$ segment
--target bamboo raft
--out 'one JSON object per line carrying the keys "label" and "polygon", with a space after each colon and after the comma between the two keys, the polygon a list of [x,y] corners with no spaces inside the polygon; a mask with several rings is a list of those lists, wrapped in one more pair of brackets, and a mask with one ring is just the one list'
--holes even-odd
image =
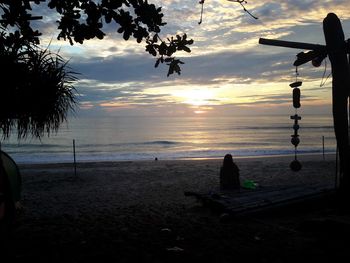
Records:
{"label": "bamboo raft", "polygon": [[332,195],[335,193],[335,189],[329,185],[296,185],[292,186],[281,186],[259,187],[255,189],[242,189],[229,191],[201,193],[188,191],[189,192],[184,192],[185,196],[191,196],[202,202],[203,205],[208,207],[217,212],[222,213],[227,213],[234,216],[250,214],[250,213],[263,212],[272,209],[284,207],[291,205],[314,200]]}

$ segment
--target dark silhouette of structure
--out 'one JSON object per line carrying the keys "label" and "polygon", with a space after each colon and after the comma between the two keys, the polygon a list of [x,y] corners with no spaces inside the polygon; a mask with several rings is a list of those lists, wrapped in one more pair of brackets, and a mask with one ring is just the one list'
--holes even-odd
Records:
{"label": "dark silhouette of structure", "polygon": [[297,55],[297,59],[294,63],[294,66],[298,66],[307,62],[312,61],[314,66],[318,66],[323,59],[328,56],[330,60],[332,68],[332,103],[334,128],[337,144],[339,150],[340,168],[340,174],[339,193],[346,195],[350,195],[350,160],[349,129],[349,123],[350,107],[349,103],[350,89],[350,70],[348,56],[350,53],[350,40],[345,41],[344,33],[339,18],[333,13],[329,13],[323,21],[323,27],[326,44],[327,46],[304,43],[276,40],[259,38],[259,43],[261,44],[309,50],[308,52],[302,52]]}

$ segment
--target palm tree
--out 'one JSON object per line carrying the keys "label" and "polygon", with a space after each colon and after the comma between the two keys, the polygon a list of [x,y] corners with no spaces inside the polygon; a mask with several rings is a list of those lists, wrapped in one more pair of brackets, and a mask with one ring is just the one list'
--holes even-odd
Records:
{"label": "palm tree", "polygon": [[67,64],[59,54],[54,54],[48,49],[42,49],[36,46],[25,46],[19,45],[18,49],[15,44],[9,48],[8,46],[2,45],[4,38],[0,38],[0,62],[2,70],[0,80],[2,83],[0,105],[0,125],[1,131],[4,137],[8,137],[14,129],[17,129],[18,138],[25,137],[30,134],[36,137],[40,137],[45,133],[50,134],[51,131],[57,131],[61,123],[65,121],[69,110],[73,110],[76,103],[76,93],[73,85],[76,80],[76,73],[70,70]]}

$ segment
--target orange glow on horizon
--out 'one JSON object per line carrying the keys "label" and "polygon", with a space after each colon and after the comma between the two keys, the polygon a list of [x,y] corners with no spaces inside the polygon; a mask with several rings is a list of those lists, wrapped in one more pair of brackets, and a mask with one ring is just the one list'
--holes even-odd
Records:
{"label": "orange glow on horizon", "polygon": [[202,114],[207,113],[207,111],[201,110],[195,110],[194,113],[197,114]]}

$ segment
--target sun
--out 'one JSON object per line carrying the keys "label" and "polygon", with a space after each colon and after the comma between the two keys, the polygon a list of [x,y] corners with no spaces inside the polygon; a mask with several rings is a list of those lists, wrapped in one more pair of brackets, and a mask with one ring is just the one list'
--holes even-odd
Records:
{"label": "sun", "polygon": [[176,91],[174,95],[179,98],[179,100],[183,103],[188,104],[194,106],[202,106],[211,105],[214,98],[214,94],[211,90],[207,89],[194,89],[190,90],[182,90],[177,92]]}
{"label": "sun", "polygon": [[204,114],[208,112],[204,110],[194,110],[196,111],[192,111],[196,114]]}

